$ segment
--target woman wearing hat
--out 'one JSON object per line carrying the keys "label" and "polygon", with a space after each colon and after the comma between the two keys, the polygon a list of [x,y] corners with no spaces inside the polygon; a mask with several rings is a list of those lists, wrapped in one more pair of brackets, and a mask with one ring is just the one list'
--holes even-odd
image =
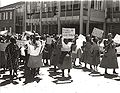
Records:
{"label": "woman wearing hat", "polygon": [[116,69],[118,68],[117,56],[115,48],[119,45],[116,45],[112,39],[112,34],[110,33],[108,33],[108,41],[107,39],[104,43],[104,46],[105,52],[103,57],[101,61],[100,67],[105,68],[105,74],[109,74],[107,72],[108,67],[110,69],[113,69],[113,74],[117,74],[115,70]]}

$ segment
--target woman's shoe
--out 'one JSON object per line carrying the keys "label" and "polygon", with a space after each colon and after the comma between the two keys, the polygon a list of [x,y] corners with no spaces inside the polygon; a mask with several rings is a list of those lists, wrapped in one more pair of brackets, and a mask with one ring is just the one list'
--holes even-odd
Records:
{"label": "woman's shoe", "polygon": [[113,71],[113,74],[119,74],[117,72]]}

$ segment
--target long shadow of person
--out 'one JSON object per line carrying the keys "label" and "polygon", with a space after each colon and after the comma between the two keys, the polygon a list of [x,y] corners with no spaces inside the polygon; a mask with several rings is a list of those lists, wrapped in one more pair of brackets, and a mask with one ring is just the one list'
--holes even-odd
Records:
{"label": "long shadow of person", "polygon": [[43,79],[39,77],[35,77],[31,72],[29,68],[26,68],[24,73],[25,81],[23,82],[24,84],[25,85],[29,83],[31,83],[35,81],[38,83],[41,82],[39,81]]}
{"label": "long shadow of person", "polygon": [[54,68],[49,68],[49,70],[46,70],[49,72],[49,76],[53,78],[56,76],[61,74],[63,72],[58,72],[59,68],[58,70],[57,68],[55,73]]}
{"label": "long shadow of person", "polygon": [[104,75],[97,71],[91,71],[93,72],[89,73],[90,76],[95,77],[104,76]]}
{"label": "long shadow of person", "polygon": [[63,84],[72,83],[73,81],[71,78],[71,76],[67,77],[57,77],[53,79],[57,79],[51,82],[54,82],[52,83],[59,84]]}
{"label": "long shadow of person", "polygon": [[18,79],[19,78],[15,78],[12,80],[8,79],[11,77],[8,75],[3,75],[2,79],[1,77],[0,79],[4,81],[0,83],[0,86],[4,86],[12,83],[15,85],[20,84],[16,81],[14,81]]}
{"label": "long shadow of person", "polygon": [[104,74],[104,78],[112,79],[118,77],[117,73],[116,75],[112,74]]}

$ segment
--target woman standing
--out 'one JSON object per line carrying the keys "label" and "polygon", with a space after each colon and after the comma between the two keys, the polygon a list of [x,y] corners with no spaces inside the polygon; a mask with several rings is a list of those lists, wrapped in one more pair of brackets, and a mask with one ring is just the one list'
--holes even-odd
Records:
{"label": "woman standing", "polygon": [[72,42],[69,42],[69,39],[67,39],[63,38],[62,43],[61,53],[59,62],[59,66],[58,66],[62,71],[62,77],[64,77],[64,70],[67,69],[68,69],[68,76],[70,76],[70,70],[72,67],[71,54],[71,48]]}
{"label": "woman standing", "polygon": [[72,58],[73,66],[76,66],[75,61],[76,63],[77,53],[77,48],[76,41],[74,40],[72,45],[71,48],[72,51],[71,55],[72,53]]}
{"label": "woman standing", "polygon": [[91,71],[92,69],[92,44],[91,37],[92,36],[88,35],[86,37],[86,43],[84,47],[85,47],[84,50],[84,59],[85,67],[86,69],[86,65],[89,64],[90,66]]}
{"label": "woman standing", "polygon": [[35,39],[34,37],[32,41],[30,45],[29,43],[28,50],[30,55],[29,58],[27,66],[31,69],[32,80],[33,79],[34,79],[35,76],[38,71],[39,68],[43,65],[42,60],[42,55],[41,51],[42,53],[41,49],[41,45],[42,47],[40,40],[39,42],[39,37],[35,37]]}
{"label": "woman standing", "polygon": [[61,36],[60,38],[58,37],[54,40],[56,40],[53,45],[53,49],[52,54],[50,60],[50,64],[54,66],[54,72],[56,72],[56,66],[58,65],[59,59],[61,52],[61,45],[60,47],[61,43]]}
{"label": "woman standing", "polygon": [[98,44],[98,38],[96,37],[94,37],[92,47],[92,64],[94,67],[94,71],[98,71],[97,68],[98,64],[100,64],[100,50]]}
{"label": "woman standing", "polygon": [[112,39],[112,35],[110,32],[108,35],[108,40],[104,42],[104,46],[105,52],[101,62],[100,67],[105,68],[105,74],[109,74],[107,72],[108,67],[110,69],[113,69],[113,74],[117,74],[115,70],[117,68],[118,68],[117,56],[115,48],[116,48],[116,45]]}
{"label": "woman standing", "polygon": [[8,65],[7,63],[10,73],[10,80],[13,80],[13,78],[16,74],[17,77],[17,71],[18,61],[20,50],[16,43],[16,40],[12,37],[10,40],[11,43],[9,44],[8,45],[5,50],[5,51],[7,55],[7,59]]}

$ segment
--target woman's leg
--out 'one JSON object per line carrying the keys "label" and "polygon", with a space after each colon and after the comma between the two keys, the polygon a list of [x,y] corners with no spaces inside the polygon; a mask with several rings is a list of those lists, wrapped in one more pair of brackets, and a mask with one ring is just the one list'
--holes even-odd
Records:
{"label": "woman's leg", "polygon": [[68,69],[68,75],[70,78],[70,69]]}
{"label": "woman's leg", "polygon": [[105,74],[109,74],[107,72],[107,68],[105,68]]}
{"label": "woman's leg", "polygon": [[113,74],[119,74],[115,71],[115,67],[113,70]]}
{"label": "woman's leg", "polygon": [[64,77],[64,69],[62,69],[62,77]]}
{"label": "woman's leg", "polygon": [[54,66],[54,72],[56,72],[56,66]]}

